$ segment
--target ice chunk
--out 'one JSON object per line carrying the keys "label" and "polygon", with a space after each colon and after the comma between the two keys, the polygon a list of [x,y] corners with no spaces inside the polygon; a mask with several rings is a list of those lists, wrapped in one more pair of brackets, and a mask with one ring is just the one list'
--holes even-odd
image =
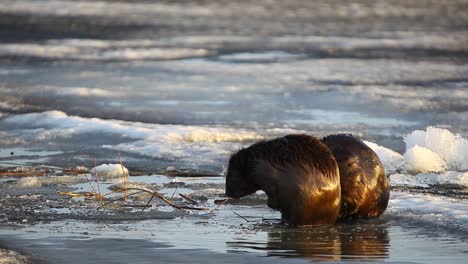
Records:
{"label": "ice chunk", "polygon": [[168,172],[173,172],[178,170],[173,166],[170,166],[166,168],[167,173]]}
{"label": "ice chunk", "polygon": [[91,169],[91,172],[94,180],[96,177],[96,171],[99,178],[99,179],[104,178],[116,178],[123,177],[123,171],[127,176],[128,174],[128,169],[122,165],[120,164],[103,164]]}
{"label": "ice chunk", "polygon": [[[426,131],[418,130],[414,131],[405,137],[406,149],[408,151],[417,145],[426,148],[439,155],[445,162],[449,170],[463,171],[468,170],[468,140],[458,134],[454,134],[449,131],[448,130],[434,127],[427,127]],[[423,159],[427,158],[425,155],[418,158]],[[430,162],[426,163],[430,165]],[[422,161],[418,163],[425,162]]]}
{"label": "ice chunk", "polygon": [[18,188],[31,188],[42,187],[42,183],[36,178],[38,177],[24,177],[26,178],[21,178],[16,181],[15,187]]}
{"label": "ice chunk", "polygon": [[445,171],[446,165],[445,161],[436,153],[424,147],[417,145],[407,150],[404,156],[406,163],[406,165],[409,171],[418,172],[440,172]]}
{"label": "ice chunk", "polygon": [[423,187],[429,187],[430,185],[445,184],[454,184],[462,186],[468,186],[468,172],[462,172],[468,170],[468,140],[447,130],[433,127],[428,127],[425,131],[419,130],[414,131],[405,137],[406,147],[406,151],[404,155],[405,167],[408,171],[420,173],[414,176],[409,174],[394,174],[390,176],[391,185],[403,185]]}
{"label": "ice chunk", "polygon": [[395,172],[395,171],[403,166],[404,162],[404,157],[400,154],[390,149],[384,147],[372,142],[366,141],[363,142],[374,151],[379,157],[384,167],[387,174],[391,174]]}

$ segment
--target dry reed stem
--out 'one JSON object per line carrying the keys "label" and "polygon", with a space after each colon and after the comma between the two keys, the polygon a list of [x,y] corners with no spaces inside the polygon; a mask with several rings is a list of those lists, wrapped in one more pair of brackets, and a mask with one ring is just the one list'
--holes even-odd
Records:
{"label": "dry reed stem", "polygon": [[179,206],[174,204],[161,194],[159,192],[145,189],[139,188],[127,188],[127,190],[136,190],[145,192],[151,194],[155,197],[159,198],[170,206],[177,209],[181,210],[185,209],[192,210],[209,210],[209,208],[202,208],[186,206]]}
{"label": "dry reed stem", "polygon": [[64,168],[63,170],[62,168],[62,173],[65,174],[73,174],[80,175],[78,174],[88,173],[88,170],[72,169],[68,169]]}
{"label": "dry reed stem", "polygon": [[192,203],[192,204],[197,205],[198,205],[198,202],[197,202],[191,198],[183,194],[179,193],[179,197],[180,196],[185,199]]}
{"label": "dry reed stem", "polygon": [[87,174],[83,174],[85,177],[93,192],[96,193],[97,193],[94,187],[91,183],[91,181],[88,177]]}
{"label": "dry reed stem", "polygon": [[100,202],[103,207],[104,205],[101,193],[99,181],[97,167],[97,161],[95,157],[94,161],[95,165],[95,173],[97,186],[99,195],[98,197]]}
{"label": "dry reed stem", "polygon": [[82,196],[89,197],[97,197],[100,199],[102,199],[102,195],[100,198],[100,195],[94,192],[77,193],[71,192],[60,192],[59,190],[58,194],[62,195],[66,195],[72,197],[84,197]]}
{"label": "dry reed stem", "polygon": [[[127,174],[125,172],[123,163],[121,157],[120,151],[118,151],[118,155],[120,164],[121,165],[123,180],[123,185],[125,190],[127,186],[127,179],[128,181]],[[127,200],[128,192],[126,189],[124,192],[124,198],[125,202]]]}
{"label": "dry reed stem", "polygon": [[0,172],[0,176],[13,176],[17,177],[19,176],[23,177],[36,176],[46,176],[47,174],[42,171],[30,171],[28,172]]}
{"label": "dry reed stem", "polygon": [[119,192],[114,190],[112,191],[111,191],[108,193],[101,195],[104,197],[105,197],[114,193]]}

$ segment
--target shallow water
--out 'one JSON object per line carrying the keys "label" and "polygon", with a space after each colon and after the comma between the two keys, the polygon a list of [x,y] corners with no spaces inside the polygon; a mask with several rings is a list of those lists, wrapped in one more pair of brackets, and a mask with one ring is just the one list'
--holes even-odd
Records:
{"label": "shallow water", "polygon": [[[287,261],[297,263],[312,260],[344,261],[351,260],[432,263],[462,262],[467,255],[468,209],[467,201],[468,123],[468,24],[467,1],[321,1],[259,1],[253,6],[250,1],[112,1],[4,0],[0,8],[0,165],[2,175],[0,196],[4,211],[0,218],[0,247],[17,251],[0,250],[0,254],[22,261],[21,256],[39,257],[50,263],[79,263],[85,254],[90,262],[185,262],[209,263],[222,258],[226,263]],[[83,175],[63,175],[63,169],[84,166],[86,170],[107,163],[119,164],[119,155],[132,175],[129,180],[138,186],[150,187],[180,202],[177,192],[193,195],[206,207],[214,208],[213,201],[223,197],[223,177],[230,154],[254,142],[294,133],[308,133],[318,137],[339,132],[351,133],[365,140],[379,155],[389,175],[393,188],[389,209],[383,217],[374,221],[295,229],[278,226],[279,214],[267,208],[263,194],[221,207],[211,215],[200,212],[178,212],[156,200],[146,214],[136,207],[101,209],[93,199],[61,197],[56,191],[93,191]],[[427,149],[412,152],[411,159],[403,155],[415,142]],[[31,178],[27,173],[32,166],[50,176]],[[105,179],[102,188],[120,185],[118,179]],[[24,180],[3,173],[13,169],[20,174],[26,172]],[[88,254],[90,246],[113,254]],[[427,164],[435,161],[440,172],[427,171]],[[135,206],[148,199],[144,196],[129,204]],[[18,230],[12,223],[26,225]],[[12,210],[17,202],[23,207]],[[208,175],[213,177],[182,177]]]}
{"label": "shallow water", "polygon": [[[262,193],[219,207],[214,211],[188,211],[184,213],[156,201],[146,213],[151,213],[149,218],[138,207],[126,209],[107,205],[104,210],[92,199],[57,197],[37,189],[29,189],[30,194],[40,192],[49,202],[30,205],[35,214],[27,214],[28,206],[23,208],[24,214],[17,216],[19,226],[1,225],[0,239],[9,250],[21,250],[19,255],[47,263],[79,263],[83,261],[79,256],[91,248],[107,253],[87,255],[87,261],[102,261],[106,263],[126,263],[135,258],[145,263],[162,254],[168,254],[166,262],[180,262],[174,253],[184,256],[184,250],[194,250],[202,255],[193,255],[195,263],[217,263],[212,257],[219,253],[222,258],[234,257],[237,262],[255,261],[261,256],[288,258],[293,262],[297,259],[320,261],[346,261],[350,260],[425,263],[464,263],[468,236],[468,201],[457,198],[394,191],[391,195],[389,210],[378,219],[328,225],[293,228],[280,225],[280,214],[266,206],[266,196]],[[201,207],[215,208],[214,200],[223,197],[223,177],[196,178],[172,177],[158,175],[130,176],[128,185],[157,188],[170,199],[176,193],[184,193],[199,201]],[[91,192],[87,183],[74,184],[69,185],[77,192]],[[117,183],[113,180],[106,180],[100,187],[104,193],[111,192],[107,188]],[[145,203],[149,198],[135,198],[126,203],[132,204]],[[16,190],[3,186],[3,190],[14,196]],[[174,182],[184,187],[176,189],[171,187]],[[122,197],[117,192],[108,199]],[[8,213],[3,217],[12,220]],[[46,176],[41,182],[48,183]],[[68,198],[74,201],[67,205]],[[43,252],[54,252],[50,256]],[[118,258],[113,258],[117,254],[123,254]],[[5,184],[15,185],[11,181]],[[60,203],[51,203],[54,199]],[[281,261],[273,257],[272,261]]]}
{"label": "shallow water", "polygon": [[[163,244],[174,250],[192,249],[220,253],[249,253],[254,256],[275,256],[307,259],[317,261],[337,261],[350,260],[431,263],[463,263],[466,256],[466,237],[461,237],[429,224],[420,226],[403,219],[386,216],[379,220],[332,226],[320,226],[297,228],[287,228],[261,223],[260,213],[264,217],[279,217],[264,206],[258,206],[245,208],[228,206],[210,218],[191,216],[169,220],[150,220],[135,222],[112,223],[102,222],[62,221],[36,225],[29,228],[6,232],[2,230],[2,240],[16,240],[15,245],[23,243],[29,245],[20,247],[36,253],[38,248],[46,249],[63,258],[72,245],[67,245],[64,241],[84,241],[87,247],[93,247],[97,250],[112,252],[114,245],[112,241],[106,244],[93,244],[102,239],[126,239],[131,244],[133,239],[143,239],[148,244],[155,242]],[[133,246],[129,245],[120,250],[129,254],[128,259],[117,260],[110,258],[109,263],[117,261],[121,263],[131,260]],[[233,214],[234,211],[255,223],[247,222]],[[44,255],[38,252],[37,256],[47,259]],[[146,254],[151,255],[158,253],[150,251]],[[207,263],[216,263],[212,259]],[[53,241],[50,246],[48,241]]]}

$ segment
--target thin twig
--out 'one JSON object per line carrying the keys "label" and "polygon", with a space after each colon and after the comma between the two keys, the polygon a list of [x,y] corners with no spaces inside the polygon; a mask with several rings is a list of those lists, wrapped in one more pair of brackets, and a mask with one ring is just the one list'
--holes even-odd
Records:
{"label": "thin twig", "polygon": [[146,204],[144,208],[142,209],[142,213],[146,208],[147,207],[148,207],[151,201],[154,199],[155,195],[156,194],[153,194]]}
{"label": "thin twig", "polygon": [[225,198],[222,202],[217,205],[218,206],[214,208],[208,213],[210,214],[212,213],[220,207],[226,203],[230,200],[232,199],[230,198]]}
{"label": "thin twig", "polygon": [[[115,202],[123,199],[123,197],[118,197],[120,198],[114,199],[103,205],[105,206]],[[135,195],[144,192],[142,191],[137,191],[139,192],[135,192],[128,195],[129,196]],[[111,194],[109,193],[105,195]]]}
{"label": "thin twig", "polygon": [[207,208],[195,207],[185,206],[179,206],[179,209],[195,210],[200,211],[207,211],[211,209]]}
{"label": "thin twig", "polygon": [[176,188],[171,196],[171,200],[177,192],[178,191],[179,185],[180,184],[176,183]]}
{"label": "thin twig", "polygon": [[158,198],[162,200],[172,207],[180,210],[184,209],[193,210],[210,210],[207,208],[201,208],[186,206],[179,206],[174,204],[157,191],[153,191],[145,189],[138,188],[132,187],[134,188],[125,188],[128,190],[137,190],[145,192],[153,195]]}
{"label": "thin twig", "polygon": [[119,192],[118,190],[114,190],[110,192],[102,195],[104,197],[108,196],[114,193]]}
{"label": "thin twig", "polygon": [[183,194],[179,193],[179,197],[180,196],[185,199],[192,203],[192,204],[197,205],[198,205],[198,202],[187,196]]}
{"label": "thin twig", "polygon": [[241,218],[248,222],[252,222],[246,218],[235,212],[232,212]]}

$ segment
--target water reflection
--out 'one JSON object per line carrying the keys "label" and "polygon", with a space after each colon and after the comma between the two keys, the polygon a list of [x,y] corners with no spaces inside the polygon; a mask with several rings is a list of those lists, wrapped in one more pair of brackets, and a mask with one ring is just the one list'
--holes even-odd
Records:
{"label": "water reflection", "polygon": [[313,260],[333,261],[346,260],[360,260],[373,261],[382,260],[387,258],[390,241],[386,224],[379,222],[364,221],[356,223],[344,223],[332,226],[314,226],[295,228],[272,228],[268,230],[266,243],[238,242],[228,242],[228,247],[239,249],[250,249],[266,251],[269,256],[298,257],[304,257]]}

